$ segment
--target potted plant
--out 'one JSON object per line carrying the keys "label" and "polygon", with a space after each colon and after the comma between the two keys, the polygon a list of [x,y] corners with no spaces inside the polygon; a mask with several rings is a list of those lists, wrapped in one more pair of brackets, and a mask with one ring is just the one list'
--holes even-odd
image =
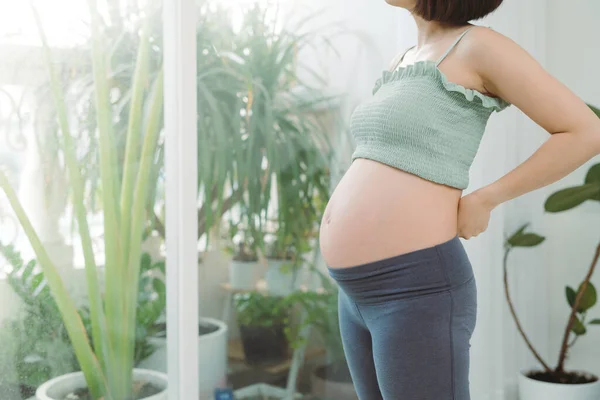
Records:
{"label": "potted plant", "polygon": [[[227,365],[227,325],[221,321],[210,318],[200,318],[198,329],[198,349],[199,375],[198,380],[202,398],[209,397],[215,388],[221,387],[226,383]],[[148,342],[152,347],[152,352],[148,352],[139,363],[139,367],[165,373],[167,372],[167,326],[164,320],[164,313],[165,307],[155,309],[159,314],[159,318],[154,318],[146,333]],[[142,270],[154,271],[153,277],[160,282],[160,287],[164,288],[165,268],[164,262],[151,263],[149,258],[143,257],[142,262]]]}
{"label": "potted plant", "polygon": [[[298,305],[305,313],[305,317],[299,329],[305,326],[313,327],[323,340],[327,351],[327,362],[315,368],[311,377],[313,394],[324,398],[358,400],[344,353],[338,317],[338,287],[334,282],[313,267],[312,270],[321,278],[322,286],[318,291],[297,291],[289,296],[289,303]],[[309,338],[297,336],[293,344],[294,348]]]}
{"label": "potted plant", "polygon": [[[210,398],[215,388],[223,387],[226,383],[227,377],[227,335],[228,329],[226,324],[219,320],[211,318],[202,317],[199,322],[198,331],[198,351],[199,373],[198,381],[201,392],[200,394],[201,398]],[[140,362],[139,366],[142,368],[167,373],[167,328],[165,322],[155,324],[152,328],[152,334],[148,339],[149,342],[155,349],[151,355]]]}
{"label": "potted plant", "polygon": [[[597,298],[597,292],[591,280],[600,256],[600,244],[598,245],[587,273],[577,290],[566,286],[566,299],[571,310],[561,344],[557,365],[553,368],[541,357],[524,331],[513,305],[510,295],[508,284],[508,273],[507,262],[509,253],[515,248],[536,246],[544,242],[544,237],[530,232],[525,232],[526,225],[518,230],[506,240],[504,262],[504,281],[506,298],[513,318],[521,336],[540,365],[538,369],[522,371],[519,378],[519,389],[521,400],[557,400],[562,399],[591,400],[600,398],[600,382],[597,376],[587,372],[567,371],[565,365],[569,350],[573,347],[579,338],[587,332],[588,327],[595,325],[600,325],[600,319],[590,319],[588,313],[596,304]],[[551,195],[544,204],[547,212],[560,212],[571,209],[587,200],[600,201],[600,164],[596,164],[588,171],[584,185],[561,190]]]}
{"label": "potted plant", "polygon": [[277,220],[273,224],[276,228],[273,232],[269,232],[265,235],[264,244],[264,252],[268,267],[265,278],[269,292],[275,295],[286,296],[298,289],[306,277],[301,274],[308,271],[309,260],[305,257],[314,249],[325,204],[322,200],[327,194],[327,185],[323,185],[319,191],[312,186],[321,185],[321,179],[327,175],[326,170],[315,170],[313,176],[305,176],[304,179],[296,180],[280,171],[280,179],[277,183],[278,195]]}
{"label": "potted plant", "polygon": [[271,296],[254,290],[253,292],[235,294],[234,301],[246,362],[250,365],[281,362],[286,359],[289,353],[289,346],[286,334],[290,309],[287,299],[279,296]]}
{"label": "potted plant", "polygon": [[[38,13],[33,9],[41,37],[60,129],[60,139],[69,177],[73,207],[84,255],[92,335],[88,335],[82,318],[60,275],[25,213],[7,176],[0,170],[0,184],[34,251],[64,323],[81,371],[55,378],[41,385],[36,392],[37,400],[61,400],[68,396],[85,395],[93,399],[134,399],[159,400],[166,399],[167,380],[164,374],[134,368],[137,304],[142,236],[146,224],[145,213],[150,185],[150,171],[155,155],[161,125],[161,115],[163,99],[162,72],[158,73],[153,83],[149,86],[148,61],[152,48],[149,38],[150,18],[146,17],[143,21],[132,87],[124,158],[119,166],[113,153],[114,143],[112,108],[108,86],[109,76],[102,18],[95,2],[90,0],[95,101],[95,113],[100,143],[100,177],[104,220],[105,272],[106,292],[101,294],[98,276],[99,271],[94,257],[87,220],[83,180],[69,123],[69,115],[59,77],[55,71],[52,50],[49,46]],[[121,168],[123,180],[118,179]]]}
{"label": "potted plant", "polygon": [[298,279],[300,270],[302,266],[302,259],[299,259],[296,251],[297,239],[289,235],[283,238],[274,235],[273,239],[265,243],[265,256],[268,267],[265,277],[266,282],[269,293],[276,296],[287,296],[297,289],[299,283]]}
{"label": "potted plant", "polygon": [[[7,275],[7,281],[11,288],[21,301],[24,307],[22,317],[6,322],[4,332],[12,344],[14,353],[10,359],[2,359],[0,363],[14,365],[18,379],[16,383],[26,399],[32,396],[38,386],[51,379],[78,370],[77,360],[59,311],[42,272],[34,259],[26,264],[20,254],[11,246],[6,246],[0,243],[0,253],[8,262],[11,268]],[[153,272],[157,269],[164,269],[164,262],[152,263],[149,254],[142,254],[136,321],[136,337],[134,361],[135,365],[152,354],[156,350],[149,336],[153,326],[163,312],[166,303],[165,286],[163,280],[157,280]],[[89,308],[83,305],[78,307],[78,311],[89,335],[92,333]]]}
{"label": "potted plant", "polygon": [[232,289],[244,289],[248,290],[255,289],[256,284],[260,276],[259,263],[256,240],[258,236],[255,229],[247,228],[247,225],[231,223],[229,231],[230,239],[230,243],[225,250],[232,256],[229,265],[229,282]]}
{"label": "potted plant", "polygon": [[52,378],[77,370],[77,361],[56,304],[44,280],[43,274],[37,270],[35,260],[25,263],[19,254],[12,247],[0,244],[0,255],[6,259],[10,268],[7,270],[6,281],[22,303],[22,311],[19,317],[2,322],[2,347],[7,350],[0,360],[0,365],[10,366],[14,368],[14,374],[3,373],[2,383],[18,388],[21,396],[27,399],[34,395],[37,387]]}

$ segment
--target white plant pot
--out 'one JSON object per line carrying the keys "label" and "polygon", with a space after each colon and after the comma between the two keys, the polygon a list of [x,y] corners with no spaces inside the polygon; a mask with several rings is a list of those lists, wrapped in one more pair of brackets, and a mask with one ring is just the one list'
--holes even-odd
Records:
{"label": "white plant pot", "polygon": [[[206,400],[214,398],[214,388],[226,387],[227,371],[227,326],[221,321],[209,318],[201,318],[202,321],[218,326],[218,330],[198,337],[199,357],[199,383],[201,390],[200,400]],[[140,362],[140,367],[165,373],[167,372],[167,347],[165,338],[149,338],[149,342],[155,346],[156,350],[152,355]]]}
{"label": "white plant pot", "polygon": [[[82,372],[75,372],[55,378],[41,385],[36,392],[36,400],[63,400],[65,396],[74,391],[88,386],[87,385],[84,376]],[[167,376],[163,373],[141,369],[134,369],[133,375],[136,382],[143,381],[150,382],[163,390],[159,393],[143,399],[145,400],[167,400]]]}
{"label": "white plant pot", "polygon": [[268,290],[272,294],[278,296],[287,296],[295,290],[298,289],[301,282],[299,270],[283,272],[281,269],[283,265],[289,262],[289,261],[278,259],[267,259],[268,265],[268,269],[265,275],[265,278]]}
{"label": "white plant pot", "polygon": [[600,399],[600,381],[584,384],[560,384],[537,381],[526,376],[527,371],[521,371],[518,382],[519,390],[519,396],[520,400],[596,400]]}
{"label": "white plant pot", "polygon": [[249,262],[243,261],[231,260],[229,266],[229,283],[233,289],[250,290],[255,289],[259,276],[258,272],[260,267],[258,261]]}

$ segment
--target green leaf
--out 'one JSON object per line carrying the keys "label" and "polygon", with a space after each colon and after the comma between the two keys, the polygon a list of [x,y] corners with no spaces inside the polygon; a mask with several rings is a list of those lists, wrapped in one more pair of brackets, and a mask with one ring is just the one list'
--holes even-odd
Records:
{"label": "green leaf", "polygon": [[578,336],[585,334],[587,331],[585,327],[580,320],[576,317],[575,316],[575,321],[572,328],[572,331]]}
{"label": "green leaf", "polygon": [[600,181],[600,163],[593,165],[588,171],[586,175],[585,182],[586,184],[593,183],[599,183]]}
{"label": "green leaf", "polygon": [[15,192],[4,173],[0,170],[0,187],[3,191],[29,240],[51,289],[55,300],[62,316],[72,344],[89,388],[92,393],[99,393],[96,397],[101,398],[107,390],[103,373],[101,366],[90,344],[89,339],[77,310],[75,302],[66,288],[57,268],[52,261],[32,225]]}
{"label": "green leaf", "polygon": [[600,109],[597,108],[593,106],[588,104],[588,105],[593,112],[600,118]]}
{"label": "green leaf", "polygon": [[512,246],[517,247],[533,247],[538,245],[542,243],[545,239],[545,237],[532,233],[522,233],[515,235],[508,239],[508,243]]}
{"label": "green leaf", "polygon": [[[588,171],[585,178],[585,183],[587,184],[596,183],[600,183],[600,163],[593,165]],[[592,198],[593,200],[600,201],[600,191],[597,195]]]}
{"label": "green leaf", "polygon": [[[597,292],[593,284],[589,282],[583,295],[578,306],[577,312],[581,313],[587,311],[595,305],[597,301]],[[566,286],[566,296],[570,307],[572,308],[577,294],[573,288]]]}
{"label": "green leaf", "polygon": [[525,223],[512,235],[515,236],[522,234],[524,231],[529,225],[529,223]]}
{"label": "green leaf", "polygon": [[27,281],[36,265],[36,261],[35,260],[31,260],[24,269],[22,275],[22,279],[23,281]]}
{"label": "green leaf", "polygon": [[579,205],[587,200],[593,200],[600,196],[600,182],[594,182],[575,187],[564,189],[553,194],[546,200],[545,209],[548,212],[559,212],[571,209]]}
{"label": "green leaf", "polygon": [[600,319],[595,319],[591,321],[587,324],[592,325],[600,325]]}
{"label": "green leaf", "polygon": [[525,223],[507,239],[507,242],[512,245],[512,242],[523,233],[526,228],[529,224],[530,223]]}
{"label": "green leaf", "polygon": [[596,304],[597,300],[597,292],[593,284],[589,282],[579,304],[578,308],[578,312],[584,312],[588,310]]}
{"label": "green leaf", "polygon": [[567,286],[566,289],[566,297],[569,305],[572,309],[576,296],[576,293],[574,289],[569,286]]}

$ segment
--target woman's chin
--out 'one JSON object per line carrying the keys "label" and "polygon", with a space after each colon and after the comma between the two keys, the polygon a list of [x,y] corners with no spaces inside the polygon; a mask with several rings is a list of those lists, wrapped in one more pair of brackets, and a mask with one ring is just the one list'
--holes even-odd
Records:
{"label": "woman's chin", "polygon": [[404,9],[409,9],[415,6],[415,0],[385,0],[386,3],[395,7],[406,8]]}

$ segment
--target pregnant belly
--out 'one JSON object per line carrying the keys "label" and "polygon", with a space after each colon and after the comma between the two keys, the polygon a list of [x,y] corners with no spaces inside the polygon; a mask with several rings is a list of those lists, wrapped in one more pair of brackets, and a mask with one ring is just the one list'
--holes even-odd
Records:
{"label": "pregnant belly", "polygon": [[338,184],[327,205],[320,227],[320,242],[321,252],[327,265],[332,268],[340,268],[358,265],[428,247],[447,241],[457,234],[457,210],[462,191],[458,189],[428,181],[417,176],[374,161],[359,158],[354,161]]}

